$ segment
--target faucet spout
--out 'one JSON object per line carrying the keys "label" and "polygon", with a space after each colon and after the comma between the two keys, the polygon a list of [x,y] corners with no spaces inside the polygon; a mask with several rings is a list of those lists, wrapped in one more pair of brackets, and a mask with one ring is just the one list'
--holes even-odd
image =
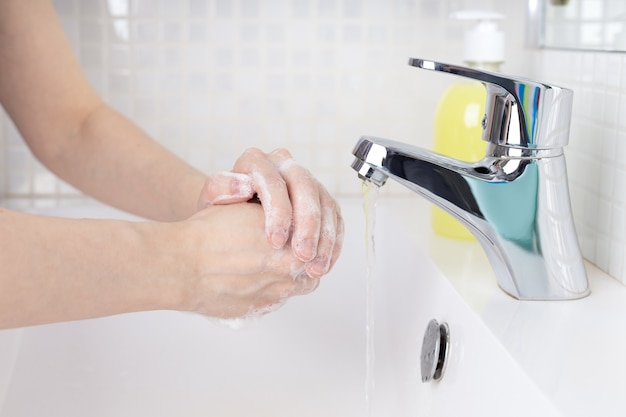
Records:
{"label": "faucet spout", "polygon": [[440,207],[461,221],[476,237],[483,247],[494,270],[500,286],[505,292],[518,299],[527,300],[556,300],[581,298],[589,294],[586,274],[576,235],[570,208],[565,161],[561,149],[518,150],[518,156],[502,156],[495,152],[476,163],[465,163],[414,146],[381,138],[361,137],[353,151],[355,158],[352,166],[361,178],[381,186],[390,178],[396,181]]}

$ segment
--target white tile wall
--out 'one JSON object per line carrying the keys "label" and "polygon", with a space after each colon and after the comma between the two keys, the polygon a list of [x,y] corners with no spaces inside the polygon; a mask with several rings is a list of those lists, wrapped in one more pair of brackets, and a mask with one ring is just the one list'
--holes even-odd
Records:
{"label": "white tile wall", "polygon": [[[461,34],[466,24],[446,19],[453,9],[492,8],[517,17],[509,20],[511,50],[521,50],[523,2],[479,0],[53,0],[70,41],[91,83],[108,102],[131,118],[162,143],[205,172],[229,169],[246,147],[255,146],[267,151],[286,146],[302,164],[306,165],[335,195],[360,193],[360,184],[349,168],[351,148],[361,133],[388,136],[430,147],[434,107],[450,78],[422,73],[406,65],[409,55],[459,62]],[[34,160],[8,119],[2,115],[0,127],[0,191],[5,198],[56,197],[79,196],[79,192],[60,182]],[[510,61],[515,68],[528,65],[516,54],[510,54]]]}

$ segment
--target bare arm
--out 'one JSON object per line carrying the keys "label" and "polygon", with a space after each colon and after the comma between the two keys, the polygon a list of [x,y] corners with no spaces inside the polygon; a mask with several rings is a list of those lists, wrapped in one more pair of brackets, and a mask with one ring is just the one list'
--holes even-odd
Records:
{"label": "bare arm", "polygon": [[152,245],[142,237],[141,227],[148,226],[119,221],[97,220],[72,220],[33,215],[0,209],[0,264],[2,268],[0,275],[0,328],[15,327],[53,322],[97,317],[124,312],[176,307],[181,305],[181,293],[174,280],[164,279],[165,270],[172,272],[155,241]]}
{"label": "bare arm", "polygon": [[[266,235],[275,248],[280,248],[289,241],[300,260],[312,262],[309,270],[313,276],[321,276],[327,272],[341,222],[337,206],[326,190],[306,170],[294,163],[288,152],[281,150],[267,155],[257,150],[246,152],[235,164],[234,171],[249,178],[245,193],[231,185],[232,178],[218,175],[209,179],[151,139],[135,125],[104,103],[89,85],[73,55],[49,0],[5,0],[0,2],[0,100],[36,156],[56,174],[83,191],[111,205],[151,219],[169,221],[187,218],[207,204],[226,204],[243,201],[256,193],[260,196],[266,213]],[[240,198],[230,198],[234,192]]]}
{"label": "bare arm", "polygon": [[164,220],[179,220],[190,216],[197,211],[197,201],[206,177],[151,139],[140,129],[101,100],[86,80],[72,52],[50,2],[45,0],[13,1],[0,1],[0,100],[36,156],[57,175],[88,194],[120,208],[150,218]]}
{"label": "bare arm", "polygon": [[[172,222],[136,223],[96,220],[67,220],[34,216],[0,209],[0,328],[93,317],[140,310],[169,309],[196,311],[210,316],[233,317],[244,315],[251,309],[263,309],[291,295],[305,292],[317,287],[317,279],[328,272],[340,254],[343,223],[338,208],[326,190],[283,150],[269,154],[256,150],[247,151],[235,164],[234,174],[206,177],[149,138],[144,132],[104,103],[87,83],[70,49],[50,3],[46,0],[0,0],[0,101],[37,157],[55,173],[83,191],[120,208],[152,219]],[[263,206],[244,203],[254,194],[260,195]]]}
{"label": "bare arm", "polygon": [[[212,206],[181,222],[129,222],[113,220],[78,220],[39,216],[0,209],[0,329],[61,321],[100,317],[114,314],[161,309],[197,312],[208,316],[226,318],[243,317],[256,311],[267,312],[291,296],[313,291],[320,281],[305,274],[305,264],[297,259],[289,247],[278,250],[270,246],[265,237],[263,210],[259,204],[242,203],[225,206]],[[333,263],[338,255],[336,250]]]}

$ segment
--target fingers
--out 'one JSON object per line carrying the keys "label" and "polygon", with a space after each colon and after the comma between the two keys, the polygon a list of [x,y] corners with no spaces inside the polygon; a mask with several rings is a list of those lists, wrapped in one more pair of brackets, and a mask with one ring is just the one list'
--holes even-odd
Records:
{"label": "fingers", "polygon": [[307,270],[310,276],[319,278],[321,276],[329,272],[334,265],[340,255],[343,244],[344,234],[344,224],[339,207],[326,191],[325,198],[322,199],[322,206],[324,215],[322,219],[323,225],[317,257],[313,261],[311,267]]}
{"label": "fingers", "polygon": [[297,295],[302,295],[307,294],[315,290],[318,286],[320,281],[319,279],[310,277],[306,271],[306,264],[298,262],[300,266],[297,268],[292,268],[289,274],[291,279],[286,280],[281,283],[280,299],[285,299]]}
{"label": "fingers", "polygon": [[304,276],[299,279],[294,281],[291,292],[290,296],[302,295],[308,294],[316,290],[319,285],[320,281],[319,279],[311,278],[305,274]]}
{"label": "fingers", "polygon": [[248,175],[252,181],[254,190],[257,194],[263,206],[266,218],[266,232],[269,243],[275,248],[281,248],[288,242],[292,221],[292,208],[286,182],[272,161],[260,150],[252,148],[246,151],[237,161],[234,167],[234,171]]}
{"label": "fingers", "polygon": [[230,172],[221,172],[209,177],[205,184],[198,202],[198,209],[201,210],[211,205],[220,204],[229,204],[248,201],[254,194],[254,187],[251,179],[248,175]]}
{"label": "fingers", "polygon": [[345,228],[344,223],[339,206],[335,206],[337,207],[336,216],[337,214],[337,233],[330,264],[329,269],[333,268],[342,250],[345,232]]}
{"label": "fingers", "polygon": [[343,223],[338,206],[323,186],[312,176],[310,172],[295,162],[289,152],[281,148],[267,155],[258,149],[250,148],[236,162],[232,173],[220,173],[210,177],[203,191],[199,204],[201,208],[211,204],[228,204],[246,201],[256,194],[261,202],[265,215],[265,232],[269,243],[276,249],[282,248],[290,241],[291,247],[296,258],[305,264],[302,271],[310,277],[319,278],[331,269],[340,253],[343,237]]}
{"label": "fingers", "polygon": [[295,163],[287,151],[279,150],[274,152],[270,156],[282,174],[286,181],[293,208],[294,231],[291,244],[297,257],[306,263],[305,271],[311,278],[318,278],[326,274],[334,264],[340,252],[343,240],[343,220],[338,206],[323,186],[316,181],[309,171]]}
{"label": "fingers", "polygon": [[282,307],[290,297],[307,294],[313,292],[319,285],[320,280],[311,278],[305,274],[289,282],[278,284],[270,290],[271,295],[268,295],[260,300],[256,300],[248,309],[248,313],[246,314],[246,318],[264,315],[275,311]]}
{"label": "fingers", "polygon": [[293,218],[293,234],[291,244],[295,254],[301,261],[308,262],[314,259],[317,253],[321,233],[322,221],[320,185],[312,176],[310,172],[296,163],[288,152],[284,150],[278,150],[271,153],[269,157],[285,180],[292,208]]}

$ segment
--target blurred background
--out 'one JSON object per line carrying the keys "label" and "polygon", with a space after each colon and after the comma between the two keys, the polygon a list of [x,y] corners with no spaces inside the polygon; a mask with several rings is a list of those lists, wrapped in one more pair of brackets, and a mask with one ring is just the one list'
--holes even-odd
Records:
{"label": "blurred background", "polygon": [[[446,18],[454,10],[479,8],[499,11],[509,17],[500,26],[505,26],[511,48],[506,69],[516,73],[528,73],[529,65],[522,48],[525,3],[518,1],[412,0],[57,0],[53,2],[69,39],[91,83],[106,100],[174,152],[207,173],[228,169],[247,147],[255,146],[267,151],[286,146],[300,163],[309,168],[335,195],[360,193],[360,182],[348,171],[352,147],[361,134],[379,135],[430,147],[435,106],[451,77],[429,74],[406,65],[410,56],[461,63],[463,33],[469,24]],[[0,140],[5,152],[0,188],[8,198],[43,197],[53,199],[79,194],[44,169],[32,157],[8,119],[3,117],[4,126]],[[38,204],[54,203],[40,200]]]}

